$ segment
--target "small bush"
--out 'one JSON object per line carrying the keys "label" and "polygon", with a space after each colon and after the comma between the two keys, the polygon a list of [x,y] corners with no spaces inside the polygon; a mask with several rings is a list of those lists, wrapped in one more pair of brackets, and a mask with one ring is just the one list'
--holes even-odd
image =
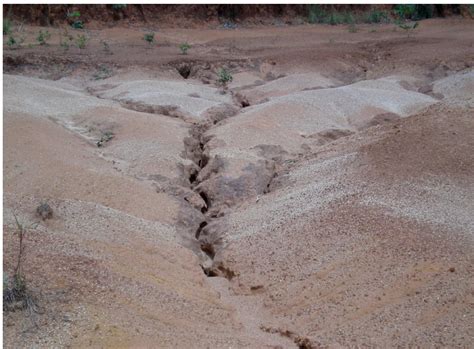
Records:
{"label": "small bush", "polygon": [[123,10],[127,8],[127,5],[125,4],[113,4],[112,7],[112,9],[118,11]]}
{"label": "small bush", "polygon": [[186,42],[184,43],[182,43],[179,47],[181,51],[182,54],[185,55],[187,54],[188,49],[192,48],[191,47],[191,45]]}
{"label": "small bush", "polygon": [[233,79],[232,75],[231,74],[227,69],[223,68],[221,68],[218,74],[218,81],[222,86],[226,87],[228,83],[232,81]]}
{"label": "small bush", "polygon": [[102,134],[100,140],[96,142],[97,147],[103,147],[106,143],[110,141],[114,138],[114,134],[110,131],[104,131],[106,132],[102,132]]}
{"label": "small bush", "polygon": [[146,33],[144,36],[144,40],[150,45],[152,45],[154,43],[155,39],[155,33],[151,32],[152,33]]}
{"label": "small bush", "polygon": [[347,12],[346,11],[343,15],[343,22],[347,24],[355,24],[355,20],[351,13]]}
{"label": "small bush", "polygon": [[312,24],[321,23],[322,23],[327,16],[326,12],[325,12],[321,6],[322,5],[315,4],[312,4],[308,5],[308,22]]}
{"label": "small bush", "polygon": [[355,23],[355,20],[353,16],[350,12],[339,13],[337,12],[332,12],[329,16],[329,17],[321,19],[321,23],[326,23],[332,25],[347,24],[351,24]]}
{"label": "small bush", "polygon": [[36,210],[37,214],[42,220],[51,219],[53,216],[53,211],[49,204],[45,202],[43,202],[38,206]]}
{"label": "small bush", "polygon": [[74,11],[69,13],[68,11],[67,17],[72,18],[77,18],[81,16],[81,13],[78,11]]}
{"label": "small bush", "polygon": [[396,15],[397,15],[399,19],[409,19],[414,15],[415,11],[415,5],[413,4],[399,4],[394,7],[394,11]]}
{"label": "small bush", "polygon": [[10,19],[6,18],[4,18],[3,23],[3,33],[4,35],[8,35],[12,33],[12,23]]}
{"label": "small bush", "polygon": [[21,38],[17,40],[13,35],[9,35],[8,39],[6,43],[8,47],[12,48],[16,48],[18,47],[24,42],[25,38],[24,36],[20,37]]}
{"label": "small bush", "polygon": [[19,40],[18,38],[17,40],[13,35],[9,35],[8,38],[7,43],[8,47],[13,48],[19,48],[21,44],[23,44],[25,41],[25,36],[20,36]]}
{"label": "small bush", "polygon": [[7,45],[11,48],[15,46],[17,43],[15,38],[11,35],[10,35],[7,41]]}
{"label": "small bush", "polygon": [[376,10],[372,10],[368,15],[366,19],[366,22],[369,23],[375,23],[388,22],[388,16],[387,12],[383,11]]}
{"label": "small bush", "polygon": [[36,38],[40,45],[46,45],[48,40],[51,38],[51,35],[47,30],[43,32],[41,29],[37,37],[38,38]]}
{"label": "small bush", "polygon": [[434,5],[424,5],[418,4],[416,5],[415,6],[415,16],[411,19],[415,20],[418,20],[425,19],[433,17],[434,7]]}
{"label": "small bush", "polygon": [[398,19],[403,20],[409,19],[414,20],[419,20],[433,17],[434,5],[427,5],[417,4],[419,5],[411,4],[400,4],[395,6],[394,7],[394,12]]}
{"label": "small bush", "polygon": [[27,226],[21,223],[18,219],[16,215],[14,215],[16,226],[15,234],[18,236],[18,253],[16,259],[16,264],[14,271],[13,278],[10,279],[5,273],[3,276],[3,310],[7,311],[11,311],[28,308],[31,310],[36,311],[36,306],[29,294],[23,268],[26,255],[26,238],[30,230],[36,228],[37,224],[34,224]]}
{"label": "small bush", "polygon": [[402,23],[398,26],[406,32],[408,37],[410,36],[410,35],[418,26],[419,25],[418,22],[414,22],[413,24],[404,24]]}
{"label": "small bush", "polygon": [[13,278],[9,278],[8,275],[4,274],[3,279],[3,311],[10,311],[21,310],[27,308],[28,304],[28,296],[25,279],[20,275],[15,274]]}
{"label": "small bush", "polygon": [[72,28],[77,29],[84,29],[84,23],[80,20],[76,21],[74,21],[71,25]]}
{"label": "small bush", "polygon": [[[108,78],[112,76],[113,74],[111,70],[106,66],[101,64],[93,76],[94,80],[100,80]],[[106,132],[103,136],[99,142],[102,144],[106,142],[107,142],[113,138],[113,134],[110,132]]]}
{"label": "small bush", "polygon": [[329,24],[332,25],[336,25],[340,23],[339,20],[339,16],[333,12],[333,14],[332,12],[329,18]]}
{"label": "small bush", "polygon": [[82,34],[77,36],[76,41],[77,47],[80,49],[85,49],[85,48],[87,44],[88,39],[84,34],[83,36]]}
{"label": "small bush", "polygon": [[[60,46],[66,51],[68,51],[73,40],[74,40],[73,36],[68,33],[67,29],[66,28],[62,34],[61,33],[60,40]],[[64,35],[64,40],[63,38]]]}
{"label": "small bush", "polygon": [[68,12],[67,16],[70,21],[71,27],[75,29],[82,29],[84,28],[84,24],[83,21],[78,18],[82,15],[81,14],[79,11],[74,11],[72,12]]}

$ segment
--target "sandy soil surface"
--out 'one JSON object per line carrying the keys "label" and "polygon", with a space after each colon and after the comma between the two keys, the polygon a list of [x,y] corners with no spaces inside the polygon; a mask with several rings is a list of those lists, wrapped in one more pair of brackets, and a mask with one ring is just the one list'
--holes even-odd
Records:
{"label": "sandy soil surface", "polygon": [[[25,224],[40,223],[28,233],[24,271],[37,311],[4,311],[4,345],[8,348],[52,347],[287,348],[391,347],[469,347],[474,340],[474,119],[474,26],[472,20],[425,20],[411,37],[390,25],[360,25],[354,34],[342,26],[267,27],[235,30],[160,29],[151,48],[142,39],[147,29],[120,28],[80,31],[91,38],[85,49],[59,47],[61,29],[47,28],[53,34],[49,45],[4,50],[4,236],[4,270],[11,275],[18,251],[14,216]],[[26,45],[33,44],[39,27],[21,26]],[[225,89],[218,84],[218,71],[227,68],[234,78]],[[53,210],[53,218],[42,220],[35,209],[45,201]],[[177,46],[185,40],[192,45],[188,55],[181,55]]]}

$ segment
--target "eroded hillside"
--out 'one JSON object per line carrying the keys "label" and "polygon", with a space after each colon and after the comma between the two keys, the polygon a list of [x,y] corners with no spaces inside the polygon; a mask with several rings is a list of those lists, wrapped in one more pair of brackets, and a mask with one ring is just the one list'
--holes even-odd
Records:
{"label": "eroded hillside", "polygon": [[[473,24],[468,20],[429,20],[411,37],[387,25],[361,26],[355,34],[342,27],[310,26],[232,30],[162,29],[154,46],[145,44],[141,30],[117,28],[89,31],[91,40],[86,49],[63,51],[56,44],[4,51],[4,270],[13,270],[17,251],[14,214],[25,224],[40,222],[28,235],[24,272],[39,311],[4,311],[4,342],[6,347],[227,347],[278,348],[361,347],[468,347],[473,340],[474,174],[474,71]],[[53,209],[52,219],[41,220],[35,209],[44,201]],[[234,77],[225,88],[219,85],[219,72],[223,67]],[[178,44],[185,40],[191,44],[188,56],[179,53]],[[37,27],[25,27],[26,43],[33,41]],[[50,29],[54,40],[61,30]]]}

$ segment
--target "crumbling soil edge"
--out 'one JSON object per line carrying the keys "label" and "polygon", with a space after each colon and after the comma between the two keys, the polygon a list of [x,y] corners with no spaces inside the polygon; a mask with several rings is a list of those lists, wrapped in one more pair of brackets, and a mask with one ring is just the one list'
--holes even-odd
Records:
{"label": "crumbling soil edge", "polygon": [[270,333],[280,334],[281,336],[289,338],[296,344],[299,349],[314,349],[319,348],[319,345],[314,344],[309,338],[298,335],[292,331],[269,327],[261,326],[260,329],[265,332]]}
{"label": "crumbling soil edge", "polygon": [[215,265],[214,260],[222,241],[218,239],[211,240],[205,230],[214,217],[209,215],[209,209],[212,207],[213,203],[210,197],[206,192],[204,188],[199,187],[200,182],[199,175],[202,170],[209,164],[209,156],[204,146],[210,141],[210,138],[205,138],[204,135],[212,126],[213,124],[209,119],[193,124],[189,132],[189,137],[184,139],[185,153],[186,157],[193,162],[194,166],[186,168],[185,174],[189,182],[190,189],[197,193],[201,197],[205,204],[205,206],[201,208],[201,212],[204,216],[204,220],[200,222],[194,234],[194,237],[199,245],[201,250],[208,259],[202,262],[201,266],[204,272],[208,276],[223,276],[230,279],[236,274],[233,272],[228,272],[222,265],[220,269]]}

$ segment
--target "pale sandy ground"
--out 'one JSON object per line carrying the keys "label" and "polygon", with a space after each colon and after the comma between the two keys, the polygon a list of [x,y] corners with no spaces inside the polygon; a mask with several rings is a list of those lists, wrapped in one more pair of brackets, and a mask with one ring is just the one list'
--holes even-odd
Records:
{"label": "pale sandy ground", "polygon": [[[231,31],[162,32],[168,40],[194,39],[199,54],[221,49],[228,41],[251,52],[263,49],[294,56],[299,65],[268,61],[234,67],[234,79],[227,92],[202,80],[216,77],[199,75],[185,81],[178,74],[156,68],[133,66],[118,70],[112,78],[96,81],[77,73],[55,81],[4,73],[4,268],[11,271],[14,261],[13,212],[24,222],[36,222],[35,207],[45,200],[54,209],[54,219],[43,221],[28,238],[27,280],[42,312],[28,317],[25,312],[4,313],[4,346],[9,348],[92,347],[102,348],[143,347],[214,348],[469,347],[474,340],[474,216],[474,76],[466,31],[472,31],[472,24],[448,28],[428,24],[420,39],[430,52],[440,41],[457,60],[450,68],[426,67],[419,56],[390,48],[391,62],[374,63],[365,76],[352,76],[341,63],[300,63],[313,53],[298,54],[298,36],[312,34],[306,45],[314,45],[318,54],[332,56],[328,38],[343,34],[332,28],[296,28]],[[137,32],[111,29],[96,34],[116,40],[135,40]],[[357,40],[386,44],[395,34],[383,28],[379,37],[356,34]],[[190,143],[210,159],[201,170],[190,156]],[[213,262],[200,247],[211,244],[215,253]],[[115,137],[98,148],[97,143],[109,131]],[[197,241],[194,235],[202,221],[207,221]],[[200,130],[194,123],[213,120]],[[228,119],[213,119],[217,110]],[[189,169],[198,171],[191,181]],[[242,97],[251,105],[242,107]],[[213,276],[207,278],[201,265]]]}

